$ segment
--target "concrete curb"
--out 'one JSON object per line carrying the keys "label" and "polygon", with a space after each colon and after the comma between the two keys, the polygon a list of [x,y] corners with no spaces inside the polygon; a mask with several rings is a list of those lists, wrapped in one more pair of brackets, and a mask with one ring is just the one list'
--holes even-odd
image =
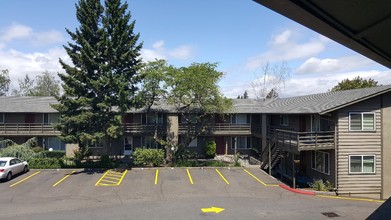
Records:
{"label": "concrete curb", "polygon": [[284,184],[279,184],[280,187],[292,192],[300,194],[309,195],[315,196],[316,194],[316,192],[312,191],[301,190],[299,189],[294,189]]}

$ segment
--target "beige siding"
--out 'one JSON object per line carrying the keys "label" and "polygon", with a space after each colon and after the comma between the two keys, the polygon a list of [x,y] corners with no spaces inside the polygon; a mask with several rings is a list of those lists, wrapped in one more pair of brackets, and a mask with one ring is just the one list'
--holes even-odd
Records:
{"label": "beige siding", "polygon": [[[380,194],[381,186],[381,107],[381,103],[379,97],[377,97],[349,106],[338,111],[337,154],[338,169],[337,170],[338,192],[342,194],[372,194],[376,195]],[[349,155],[375,155],[376,162],[375,174],[349,174]],[[349,112],[371,112],[375,113],[376,123],[375,131],[349,131]]]}
{"label": "beige siding", "polygon": [[383,118],[382,123],[382,140],[383,138],[382,146],[383,144],[382,153],[382,189],[382,194],[381,198],[384,199],[391,197],[391,141],[391,93],[388,93],[382,96],[383,105],[382,114]]}

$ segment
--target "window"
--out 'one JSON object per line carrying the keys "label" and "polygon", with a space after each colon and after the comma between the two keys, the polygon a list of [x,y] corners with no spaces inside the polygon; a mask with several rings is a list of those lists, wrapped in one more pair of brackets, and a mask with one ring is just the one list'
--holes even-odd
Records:
{"label": "window", "polygon": [[353,173],[351,174],[358,173],[375,173],[375,156],[373,155],[349,155],[349,173]]}
{"label": "window", "polygon": [[251,119],[250,115],[242,114],[236,114],[231,116],[231,123],[234,124],[249,124]]}
{"label": "window", "polygon": [[232,141],[231,148],[234,149],[235,147],[235,140],[236,142],[236,148],[239,149],[244,149],[251,148],[251,141],[250,137],[242,136],[238,136],[240,137],[232,137]]}
{"label": "window", "polygon": [[124,137],[124,150],[127,151],[131,151],[132,149],[132,137]]}
{"label": "window", "polygon": [[349,113],[349,130],[352,131],[374,131],[375,129],[375,113]]}
{"label": "window", "polygon": [[288,120],[288,115],[280,115],[280,125],[283,126],[288,126],[289,125]]}
{"label": "window", "polygon": [[319,172],[324,173],[329,175],[330,173],[330,158],[329,153],[320,151],[311,151],[311,168]]}
{"label": "window", "polygon": [[143,124],[163,124],[163,114],[159,113],[153,113],[149,114],[143,114],[142,116],[142,120]]}
{"label": "window", "polygon": [[5,114],[4,113],[0,113],[0,123],[4,123]]}
{"label": "window", "polygon": [[155,140],[152,136],[145,136],[147,137],[143,137],[143,146],[144,148],[153,149],[157,149],[162,147],[155,141]]}

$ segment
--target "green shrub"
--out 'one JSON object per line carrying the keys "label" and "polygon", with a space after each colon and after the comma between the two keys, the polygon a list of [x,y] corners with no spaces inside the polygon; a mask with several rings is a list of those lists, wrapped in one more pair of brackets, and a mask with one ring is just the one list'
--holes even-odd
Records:
{"label": "green shrub", "polygon": [[214,141],[210,141],[210,143],[209,141],[205,147],[205,154],[206,158],[214,158],[214,157],[216,153],[216,143]]}
{"label": "green shrub", "polygon": [[42,158],[45,156],[43,152],[39,152],[37,153],[32,150],[33,149],[23,144],[21,145],[14,145],[3,148],[0,151],[0,157],[16,157],[21,159],[22,160],[28,161],[33,158]]}
{"label": "green shrub", "polygon": [[32,158],[27,162],[29,163],[29,167],[33,169],[57,169],[61,168],[61,164],[59,159],[55,158]]}
{"label": "green shrub", "polygon": [[174,164],[173,162],[173,166],[178,167],[198,167],[199,165],[199,163],[195,160],[181,159],[183,160],[176,160]]}
{"label": "green shrub", "polygon": [[164,151],[161,149],[144,149],[138,148],[134,151],[133,156],[133,162],[135,166],[160,166],[164,164]]}
{"label": "green shrub", "polygon": [[61,158],[65,156],[66,152],[64,151],[59,150],[56,150],[52,151],[45,151],[45,153],[46,157],[51,158]]}
{"label": "green shrub", "polygon": [[33,147],[32,150],[37,153],[44,151],[45,150],[41,147],[37,146],[38,147]]}
{"label": "green shrub", "polygon": [[333,188],[333,184],[328,181],[325,182],[321,179],[317,179],[319,180],[315,180],[311,183],[309,183],[309,185],[313,190],[320,191],[331,191]]}
{"label": "green shrub", "polygon": [[74,158],[70,158],[65,156],[60,159],[59,160],[61,167],[62,168],[77,168],[77,166],[75,162],[75,159]]}

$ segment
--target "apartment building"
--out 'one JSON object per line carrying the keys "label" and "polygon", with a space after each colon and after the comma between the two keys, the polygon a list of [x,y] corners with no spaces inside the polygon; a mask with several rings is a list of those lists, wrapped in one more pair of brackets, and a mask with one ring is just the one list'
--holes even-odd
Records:
{"label": "apartment building", "polygon": [[[217,154],[234,154],[235,150],[241,153],[258,156],[262,162],[261,168],[291,180],[293,186],[300,185],[309,180],[321,178],[334,184],[338,194],[385,198],[391,196],[391,103],[391,85],[371,88],[316,94],[304,96],[261,101],[248,99],[234,99],[232,111],[227,116],[211,115],[208,124],[208,129],[189,144],[188,149],[202,155],[207,142],[215,140],[217,147]],[[41,146],[58,150],[71,149],[78,146],[62,143],[57,137],[61,134],[52,126],[59,122],[59,114],[49,105],[58,102],[52,97],[0,97],[0,139],[10,139],[20,144],[32,137],[37,137]],[[180,114],[168,106],[160,105],[151,108],[148,112],[142,109],[129,112],[123,117],[124,136],[112,141],[110,149],[99,144],[89,147],[95,155],[129,155],[136,147],[149,148],[163,148],[154,138],[167,139],[180,143],[189,129],[189,125],[181,118]]]}

